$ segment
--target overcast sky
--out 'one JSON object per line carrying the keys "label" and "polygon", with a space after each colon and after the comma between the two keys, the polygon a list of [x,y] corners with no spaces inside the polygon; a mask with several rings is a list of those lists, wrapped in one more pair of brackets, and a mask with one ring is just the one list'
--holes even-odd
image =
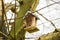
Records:
{"label": "overcast sky", "polygon": [[[46,34],[54,31],[54,27],[52,26],[50,22],[46,21],[44,18],[39,15],[38,15],[40,19],[40,20],[37,21],[37,27],[40,31],[33,33],[28,33],[27,31],[26,36],[27,37],[38,37],[44,34]],[[58,29],[60,26],[60,19],[56,20],[54,20],[54,19],[60,18],[60,4],[56,4],[54,5],[53,5],[49,7],[39,11],[39,12],[45,16],[47,18],[52,21],[53,19],[54,21],[53,22]],[[38,2],[40,2],[36,9],[37,10],[46,6],[50,4],[54,3],[54,2],[47,0],[41,0]],[[13,1],[11,0],[6,0],[5,3]],[[53,0],[56,1],[57,3],[57,0]],[[60,0],[58,0],[58,1],[59,1]]]}
{"label": "overcast sky", "polygon": [[[60,19],[56,20],[53,19],[55,19],[60,18],[60,4],[56,4],[54,5],[53,5],[49,7],[39,11],[39,12],[45,16],[47,18],[52,21],[53,20],[55,20],[53,22],[57,28],[60,28]],[[55,30],[54,27],[49,23],[51,22],[47,22],[43,17],[39,16],[40,20],[37,21],[37,27],[41,30],[35,33],[30,34],[35,37],[38,37],[42,35],[42,34],[46,34],[54,31]],[[54,3],[54,2],[47,0],[40,0],[40,2],[37,8],[35,9],[37,10],[46,6],[50,4]],[[57,2],[60,0],[56,1],[58,0],[53,0]],[[28,38],[28,34],[26,34],[27,36]],[[58,7],[57,8],[57,6],[58,6]],[[45,24],[42,24],[43,23]],[[30,38],[30,35],[29,36]]]}

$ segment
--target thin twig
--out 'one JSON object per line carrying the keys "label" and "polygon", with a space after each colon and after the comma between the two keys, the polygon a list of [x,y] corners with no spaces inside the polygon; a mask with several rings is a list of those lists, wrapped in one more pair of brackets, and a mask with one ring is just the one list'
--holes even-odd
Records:
{"label": "thin twig", "polygon": [[[51,0],[52,2],[56,2],[57,1]],[[60,5],[59,3],[56,4],[59,4]]]}
{"label": "thin twig", "polygon": [[0,31],[1,34],[8,38],[8,36],[4,33]]}
{"label": "thin twig", "polygon": [[[6,33],[5,25],[4,24],[5,21],[4,21],[5,7],[4,7],[4,1],[3,0],[0,1],[2,2],[2,32],[0,32],[0,33],[2,33],[3,35],[2,36],[3,38],[5,38],[5,40],[6,40],[6,35],[5,34],[8,34]],[[2,33],[2,32],[4,32]],[[4,34],[3,33],[4,33]],[[4,35],[4,36],[3,36]]]}
{"label": "thin twig", "polygon": [[[38,24],[38,26],[41,25],[45,23],[47,23],[49,22],[45,22],[40,24]],[[60,18],[58,18],[56,19],[50,21],[55,21],[60,19]]]}
{"label": "thin twig", "polygon": [[57,30],[56,26],[55,25],[52,21],[48,20],[48,19],[38,12],[36,12],[46,20],[49,21],[56,30]]}
{"label": "thin twig", "polygon": [[46,6],[33,12],[31,13],[36,13],[34,12],[39,11],[51,6],[55,4],[60,3],[60,1],[58,2],[56,2]]}
{"label": "thin twig", "polygon": [[[2,27],[5,27],[4,22],[7,21],[7,20],[4,21],[4,14],[6,18],[7,19],[5,11],[4,3],[3,0],[1,0],[2,4]],[[2,37],[6,36],[8,39],[10,37],[7,36],[8,35],[4,33],[6,30],[2,29],[3,33],[1,32],[0,33],[1,33],[5,36]]]}
{"label": "thin twig", "polygon": [[16,30],[15,24],[17,12],[16,14],[16,0],[15,1],[15,14],[14,25],[14,40],[16,40],[16,36],[15,33],[16,35],[15,28]]}

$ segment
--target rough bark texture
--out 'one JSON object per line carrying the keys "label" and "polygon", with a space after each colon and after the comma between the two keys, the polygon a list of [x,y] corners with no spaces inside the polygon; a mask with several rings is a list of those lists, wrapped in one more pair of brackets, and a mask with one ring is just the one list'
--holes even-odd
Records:
{"label": "rough bark texture", "polygon": [[[23,17],[27,11],[31,9],[31,11],[34,11],[37,5],[39,3],[37,2],[38,0],[23,0],[23,4],[22,5],[20,5],[20,10],[19,13],[17,14],[17,18],[20,18],[20,19],[16,19],[16,21],[15,21],[15,30],[14,30],[14,28],[12,28],[12,31],[10,32],[10,34],[14,38],[10,40],[24,40],[25,37],[25,30],[24,30],[23,21],[25,20],[23,18],[20,18],[20,17]],[[16,36],[16,38],[14,37],[14,35]],[[34,17],[31,18],[35,19]],[[18,37],[20,37],[19,39]],[[1,12],[2,15],[2,12]],[[14,32],[14,31],[16,31]],[[37,3],[36,2],[37,2]],[[35,3],[36,3],[36,4]],[[1,6],[1,5],[0,5]],[[14,34],[15,33],[15,34]],[[15,39],[14,39],[15,38]],[[17,38],[18,38],[18,39]]]}
{"label": "rough bark texture", "polygon": [[47,34],[41,36],[39,40],[60,40],[60,32],[56,32]]}

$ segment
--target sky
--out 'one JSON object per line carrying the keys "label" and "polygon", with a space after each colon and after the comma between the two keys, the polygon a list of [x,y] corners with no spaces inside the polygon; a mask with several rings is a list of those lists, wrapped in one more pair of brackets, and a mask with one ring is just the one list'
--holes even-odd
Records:
{"label": "sky", "polygon": [[[49,23],[51,22],[47,22],[43,17],[39,16],[40,20],[37,21],[37,28],[41,29],[40,30],[40,31],[33,33],[32,33],[28,36],[29,33],[25,35],[28,35],[25,37],[30,37],[32,34],[32,38],[34,36],[36,38],[37,38],[42,35],[45,34],[49,33],[54,31],[56,29]],[[44,15],[44,16],[50,20],[54,20],[55,19],[60,18],[60,5],[58,4],[54,4],[56,5],[53,5],[49,7],[39,11],[40,13]],[[38,7],[35,9],[37,10],[46,6],[50,4],[54,3],[54,2],[46,0],[40,0]],[[53,22],[57,28],[60,28],[60,19],[58,20],[53,21]],[[60,0],[56,1],[58,0],[53,0],[57,2]],[[58,6],[58,7],[57,8],[57,6]],[[42,24],[43,23],[45,24]]]}
{"label": "sky", "polygon": [[[41,37],[41,35],[49,33],[54,31],[55,29],[51,24],[51,23],[47,21],[41,16],[37,14],[40,19],[40,20],[37,21],[37,25],[35,26],[41,31],[39,31],[32,33],[26,32],[26,38],[39,38],[40,35]],[[47,8],[40,10],[39,12],[45,16],[45,17],[53,22],[57,28],[60,28],[60,19],[56,20],[53,20],[59,18],[60,18],[60,4],[57,4],[53,5]],[[50,4],[55,3],[50,0],[40,0],[39,3],[39,4],[36,9],[37,10],[42,8]],[[5,0],[5,3],[13,1],[14,0]],[[30,40],[34,40],[36,39],[32,39]],[[57,0],[53,0],[56,1],[57,3]],[[6,13],[9,14],[9,13],[10,12]],[[9,15],[8,16],[10,19]],[[60,0],[58,0],[58,1],[59,1]],[[11,17],[11,14],[10,15]],[[13,17],[14,19],[14,16]]]}

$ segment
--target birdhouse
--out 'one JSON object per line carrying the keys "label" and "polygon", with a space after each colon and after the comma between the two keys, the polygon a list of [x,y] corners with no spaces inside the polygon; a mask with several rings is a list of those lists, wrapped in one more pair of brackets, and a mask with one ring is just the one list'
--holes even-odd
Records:
{"label": "birdhouse", "polygon": [[30,13],[28,14],[27,14],[25,18],[26,20],[26,25],[25,30],[29,32],[30,33],[35,32],[40,30],[36,27],[36,23],[37,21],[35,16],[34,16]]}

